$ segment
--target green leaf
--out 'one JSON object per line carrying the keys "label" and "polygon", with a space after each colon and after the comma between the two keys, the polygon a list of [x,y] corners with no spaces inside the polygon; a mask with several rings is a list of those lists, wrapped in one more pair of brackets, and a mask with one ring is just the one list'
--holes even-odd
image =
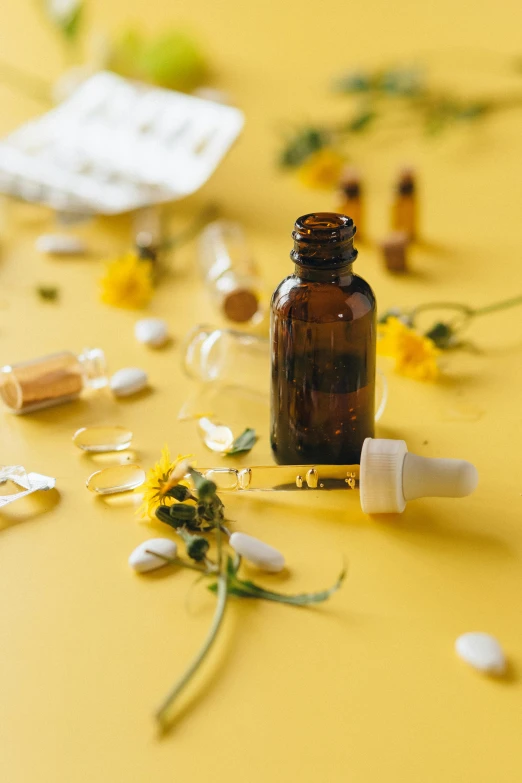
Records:
{"label": "green leaf", "polygon": [[308,127],[298,131],[287,143],[280,157],[280,164],[285,167],[296,167],[300,165],[315,152],[316,152],[329,144],[330,135],[326,130],[318,128]]}
{"label": "green leaf", "polygon": [[454,331],[449,325],[442,322],[437,322],[432,328],[425,333],[425,336],[432,340],[436,346],[442,349],[449,348],[454,341]]}
{"label": "green leaf", "polygon": [[236,438],[231,447],[226,453],[226,456],[230,456],[242,453],[249,452],[255,444],[258,438],[254,429],[252,428],[246,428],[245,431]]}
{"label": "green leaf", "polygon": [[59,297],[59,291],[58,287],[54,286],[41,285],[36,288],[37,295],[43,300],[46,301],[56,301]]}
{"label": "green leaf", "polygon": [[372,79],[370,75],[362,72],[355,72],[353,73],[349,73],[336,80],[334,83],[334,89],[337,91],[347,93],[355,93],[368,92],[372,87]]}
{"label": "green leaf", "polygon": [[[346,569],[343,569],[334,585],[331,587],[321,591],[310,593],[304,593],[291,595],[279,593],[275,591],[265,589],[248,580],[244,580],[239,578],[231,565],[231,558],[229,558],[227,564],[228,588],[228,593],[237,597],[261,599],[281,603],[298,606],[305,606],[320,603],[325,601],[339,589],[343,583],[346,576]],[[213,583],[207,588],[215,593],[217,589],[217,584]]]}
{"label": "green leaf", "polygon": [[61,28],[65,36],[68,40],[73,41],[78,37],[80,31],[83,14],[83,5],[79,5],[67,19],[61,24]]}
{"label": "green leaf", "polygon": [[356,114],[347,125],[346,129],[353,133],[358,133],[363,131],[374,121],[377,116],[376,111],[367,109],[369,110],[364,110]]}

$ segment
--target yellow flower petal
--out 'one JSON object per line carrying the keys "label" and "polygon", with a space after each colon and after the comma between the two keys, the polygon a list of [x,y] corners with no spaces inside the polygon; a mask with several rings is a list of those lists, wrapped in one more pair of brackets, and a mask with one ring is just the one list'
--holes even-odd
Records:
{"label": "yellow flower petal", "polygon": [[385,323],[379,325],[379,339],[377,345],[377,351],[380,355],[395,358],[395,368],[398,373],[421,381],[435,381],[438,377],[440,372],[436,358],[442,353],[431,339],[420,334],[395,317],[390,317]]}
{"label": "yellow flower petal", "polygon": [[338,186],[342,168],[345,163],[343,157],[333,150],[329,148],[323,148],[312,154],[299,168],[297,174],[301,183],[307,187],[328,189]]}
{"label": "yellow flower petal", "polygon": [[[175,502],[174,498],[164,497],[167,491],[178,484],[187,484],[182,480],[186,472],[185,467],[190,461],[192,455],[179,455],[175,460],[171,459],[169,448],[166,444],[162,450],[159,461],[148,471],[143,490],[143,502],[136,512],[143,518],[154,518],[156,509],[162,504],[171,505]],[[183,475],[177,476],[176,471],[179,465],[178,473],[183,470]],[[174,481],[171,477],[176,474]]]}
{"label": "yellow flower petal", "polygon": [[147,260],[142,260],[134,252],[130,252],[120,258],[115,259],[107,264],[106,271],[100,282],[101,286],[101,299],[103,303],[122,308],[139,309],[145,307],[149,302],[153,294],[153,277],[152,263]]}

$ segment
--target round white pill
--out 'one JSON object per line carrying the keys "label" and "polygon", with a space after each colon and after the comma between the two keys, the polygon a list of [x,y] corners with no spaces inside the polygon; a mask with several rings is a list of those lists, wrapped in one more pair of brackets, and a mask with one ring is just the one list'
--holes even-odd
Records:
{"label": "round white pill", "polygon": [[145,318],[136,322],[134,331],[136,339],[143,344],[154,347],[159,347],[165,344],[168,338],[168,328],[166,323],[163,319],[157,318]]}

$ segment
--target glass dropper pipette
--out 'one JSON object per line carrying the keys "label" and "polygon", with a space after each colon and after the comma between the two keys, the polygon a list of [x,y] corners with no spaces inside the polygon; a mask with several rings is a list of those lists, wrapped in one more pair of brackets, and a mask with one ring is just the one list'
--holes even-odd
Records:
{"label": "glass dropper pipette", "polygon": [[255,466],[243,468],[221,467],[199,470],[206,478],[215,482],[219,491],[281,491],[299,489],[359,489],[362,510],[366,513],[403,513],[407,501],[423,497],[462,497],[473,493],[478,481],[478,475],[475,467],[467,461],[452,459],[426,458],[409,453],[405,442],[401,440],[367,438],[364,442],[360,465],[322,465],[308,466],[285,465]]}

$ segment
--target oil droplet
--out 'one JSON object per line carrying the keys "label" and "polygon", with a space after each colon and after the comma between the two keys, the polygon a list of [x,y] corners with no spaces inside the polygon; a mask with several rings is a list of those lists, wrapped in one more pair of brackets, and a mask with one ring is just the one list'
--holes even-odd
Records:
{"label": "oil droplet", "polygon": [[86,452],[99,453],[115,451],[122,451],[128,448],[132,442],[133,433],[126,428],[117,426],[93,426],[79,429],[74,435],[72,439],[74,444],[79,448]]}
{"label": "oil droplet", "polygon": [[312,468],[306,472],[306,481],[309,488],[317,488],[319,475],[317,470],[314,468]]}
{"label": "oil droplet", "polygon": [[146,476],[145,472],[139,465],[120,465],[109,467],[94,473],[87,479],[86,485],[88,489],[101,495],[107,495],[130,491],[140,486],[144,483]]}
{"label": "oil droplet", "polygon": [[243,490],[247,490],[250,484],[252,476],[252,472],[250,468],[245,468],[240,471],[238,475],[238,479],[239,487]]}
{"label": "oil droplet", "polygon": [[222,453],[226,452],[232,445],[234,441],[234,436],[230,428],[212,421],[208,417],[203,417],[198,420],[198,427],[204,443],[212,452]]}

